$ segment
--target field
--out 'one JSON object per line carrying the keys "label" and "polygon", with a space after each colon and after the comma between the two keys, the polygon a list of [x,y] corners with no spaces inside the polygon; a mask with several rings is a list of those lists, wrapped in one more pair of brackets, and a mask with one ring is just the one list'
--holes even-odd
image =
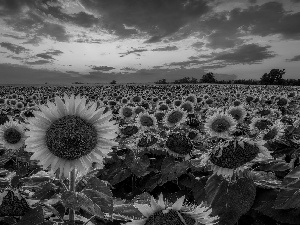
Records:
{"label": "field", "polygon": [[210,224],[229,225],[300,224],[300,89],[296,87],[229,85],[93,85],[53,86],[49,85],[33,86],[1,86],[0,93],[0,224],[35,225],[83,224],[87,225],[118,224],[163,225],[167,224],[190,225]]}

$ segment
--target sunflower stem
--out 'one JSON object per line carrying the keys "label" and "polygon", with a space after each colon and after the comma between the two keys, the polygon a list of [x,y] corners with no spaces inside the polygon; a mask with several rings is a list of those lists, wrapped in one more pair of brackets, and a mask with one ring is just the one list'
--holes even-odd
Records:
{"label": "sunflower stem", "polygon": [[[75,184],[76,176],[75,169],[73,169],[73,171],[72,169],[70,173],[69,186],[69,190],[70,192],[74,192],[75,194]],[[75,210],[73,209],[69,209],[69,221],[71,225],[75,225]]]}

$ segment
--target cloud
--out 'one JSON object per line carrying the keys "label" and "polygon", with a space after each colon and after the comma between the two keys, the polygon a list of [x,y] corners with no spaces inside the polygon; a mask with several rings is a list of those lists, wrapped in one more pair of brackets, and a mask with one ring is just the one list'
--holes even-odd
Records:
{"label": "cloud", "polygon": [[257,0],[249,0],[249,3],[252,4],[256,4],[257,2]]}
{"label": "cloud", "polygon": [[75,71],[66,71],[66,73],[75,74],[81,74],[79,72]]}
{"label": "cloud", "polygon": [[50,59],[54,60],[54,58],[50,55],[49,55],[46,53],[39,53],[41,54],[37,54],[36,56],[44,59]]}
{"label": "cloud", "polygon": [[291,2],[296,3],[300,3],[300,0],[291,0]]}
{"label": "cloud", "polygon": [[291,13],[290,11],[286,11],[281,3],[277,2],[268,2],[261,5],[252,5],[245,9],[235,8],[230,11],[219,12],[212,14],[208,17],[204,18],[201,22],[197,23],[193,29],[198,32],[201,26],[201,32],[206,35],[206,39],[210,42],[205,46],[215,49],[233,48],[244,43],[243,37],[251,35],[255,35],[263,37],[271,35],[279,35],[283,39],[291,39],[300,40],[300,13]]}
{"label": "cloud", "polygon": [[167,47],[162,47],[154,49],[151,50],[153,51],[173,51],[178,50],[178,47],[176,46],[165,46]]}
{"label": "cloud", "polygon": [[13,38],[19,40],[26,39],[26,37],[18,36],[19,35],[6,34],[2,34],[3,37],[8,37]]}
{"label": "cloud", "polygon": [[174,66],[187,67],[192,65],[196,65],[201,64],[205,61],[199,61],[201,60],[193,59],[195,60],[191,60],[179,62],[175,62],[167,64],[166,65],[170,66]]}
{"label": "cloud", "polygon": [[230,52],[225,51],[227,52],[218,53],[218,55],[212,60],[221,60],[229,64],[255,64],[260,63],[264,60],[270,58],[272,58],[276,56],[275,54],[268,50],[271,46],[260,46],[256,44],[246,44],[241,46],[240,46],[236,49]]}
{"label": "cloud", "polygon": [[71,74],[67,74],[62,72],[57,71],[53,71],[42,69],[35,69],[24,66],[12,64],[0,64],[0,69],[1,73],[0,74],[1,84],[43,84],[46,82],[53,84],[66,84],[75,81]]}
{"label": "cloud", "polygon": [[43,27],[38,30],[37,33],[39,35],[49,36],[55,39],[60,42],[68,42],[70,37],[70,35],[68,35],[65,29],[65,27],[59,24],[50,23],[46,22]]}
{"label": "cloud", "polygon": [[290,59],[287,59],[285,60],[291,62],[296,61],[300,61],[300,55],[298,55],[294,56],[294,57]]}
{"label": "cloud", "polygon": [[135,53],[144,52],[149,50],[146,49],[135,49],[128,51],[125,53],[121,53],[119,54],[123,54],[119,57],[123,57],[130,54]]}
{"label": "cloud", "polygon": [[34,36],[34,37],[22,43],[23,44],[30,44],[34,46],[38,46],[39,44],[42,40],[43,39],[37,36]]}
{"label": "cloud", "polygon": [[94,70],[101,71],[109,71],[115,69],[114,67],[104,66],[92,66],[93,71]]}
{"label": "cloud", "polygon": [[[121,37],[127,37],[138,32],[137,31],[145,32],[152,37],[155,37],[155,42],[161,39],[160,38],[174,33],[187,24],[194,21],[199,18],[210,10],[206,0],[133,0],[129,1],[119,0],[112,0],[108,1],[102,0],[97,1],[91,0],[80,0],[81,3],[87,10],[95,12],[101,17],[102,25],[103,28],[120,36]],[[153,43],[153,39],[149,38],[148,43]],[[127,29],[128,26],[131,29]]]}
{"label": "cloud", "polygon": [[50,63],[52,61],[44,60],[38,60],[36,61],[30,62],[26,62],[26,64],[33,65],[41,65]]}
{"label": "cloud", "polygon": [[199,49],[197,48],[201,48],[206,44],[204,42],[196,42],[191,45],[193,48]]}
{"label": "cloud", "polygon": [[50,50],[52,51],[48,51],[44,53],[40,53],[35,56],[45,59],[55,60],[54,59],[52,56],[57,56],[62,54],[63,52],[59,50]]}
{"label": "cloud", "polygon": [[19,45],[17,45],[7,42],[2,42],[1,41],[0,46],[5,48],[12,52],[17,53],[15,54],[20,54],[20,53],[29,51],[29,49],[27,49]]}

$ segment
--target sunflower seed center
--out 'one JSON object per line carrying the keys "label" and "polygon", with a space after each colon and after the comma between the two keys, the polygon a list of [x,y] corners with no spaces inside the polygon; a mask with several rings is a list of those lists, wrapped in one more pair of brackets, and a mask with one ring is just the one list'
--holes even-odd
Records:
{"label": "sunflower seed center", "polygon": [[4,138],[7,142],[11,144],[15,144],[19,142],[21,139],[21,133],[17,130],[13,128],[7,128],[9,129],[5,130],[4,134]]}
{"label": "sunflower seed center", "polygon": [[97,144],[97,131],[94,126],[83,119],[77,116],[73,115],[67,115],[53,122],[46,132],[46,144],[48,148],[54,155],[63,159],[70,160],[74,160],[86,155],[93,151]]}

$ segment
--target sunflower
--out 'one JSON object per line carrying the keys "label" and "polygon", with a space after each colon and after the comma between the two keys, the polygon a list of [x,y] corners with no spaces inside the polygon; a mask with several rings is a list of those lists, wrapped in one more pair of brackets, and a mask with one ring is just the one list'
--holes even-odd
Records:
{"label": "sunflower", "polygon": [[218,113],[214,113],[211,117],[209,117],[204,125],[204,126],[206,130],[210,135],[210,136],[215,137],[225,138],[229,137],[230,133],[235,130],[237,124],[231,115],[230,115],[226,113],[222,113],[216,112]]}
{"label": "sunflower", "polygon": [[277,120],[272,127],[270,127],[269,131],[268,131],[264,134],[263,135],[263,140],[266,141],[272,141],[279,140],[284,134],[284,127],[283,123],[279,120]]}
{"label": "sunflower", "polygon": [[48,101],[46,105],[39,105],[40,111],[33,111],[35,118],[28,118],[29,125],[26,134],[30,137],[25,140],[26,146],[26,151],[35,153],[31,156],[31,160],[38,160],[45,170],[51,165],[51,171],[56,173],[59,168],[59,175],[68,178],[69,172],[75,169],[81,174],[85,174],[92,165],[93,161],[102,164],[103,158],[111,151],[111,147],[118,144],[112,140],[117,136],[116,132],[119,128],[111,122],[112,115],[111,112],[103,113],[104,107],[95,111],[97,104],[96,102],[89,107],[86,106],[86,98],[79,95],[75,97],[73,94],[69,97],[65,94],[63,99],[57,96],[54,104]]}
{"label": "sunflower", "polygon": [[186,117],[187,117],[187,113],[180,108],[176,108],[174,109],[169,111],[166,115],[164,119],[164,124],[168,126],[169,127],[173,127],[178,125],[185,121]]}
{"label": "sunflower", "polygon": [[24,146],[25,140],[27,137],[25,134],[25,127],[24,125],[12,120],[12,118],[10,118],[9,121],[5,122],[4,124],[0,126],[0,144],[4,146],[4,148],[8,149],[17,150]]}
{"label": "sunflower", "polygon": [[251,132],[254,133],[260,132],[268,130],[272,125],[273,127],[273,123],[270,119],[263,117],[253,117],[249,126]]}
{"label": "sunflower", "polygon": [[178,225],[176,224],[189,225],[204,224],[210,225],[215,224],[218,217],[216,216],[214,217],[210,216],[212,210],[202,204],[198,206],[190,205],[185,205],[183,204],[185,197],[184,195],[176,201],[173,205],[167,206],[162,194],[160,194],[157,203],[151,195],[150,207],[148,204],[136,204],[134,205],[146,218],[139,220],[134,220],[130,222],[126,223],[126,225],[154,225],[152,224],[158,225],[171,224]]}
{"label": "sunflower", "polygon": [[188,101],[183,103],[180,105],[181,110],[182,109],[188,113],[194,113],[194,104]]}
{"label": "sunflower", "polygon": [[167,136],[166,144],[165,144],[169,153],[174,156],[177,157],[184,157],[185,159],[189,159],[194,147],[190,139],[184,134],[178,132],[174,132],[174,133],[169,134],[168,138]]}
{"label": "sunflower", "polygon": [[147,112],[143,112],[145,113],[140,113],[137,119],[138,124],[142,127],[145,128],[153,128],[157,126],[157,122],[156,118],[152,115],[151,115]]}
{"label": "sunflower", "polygon": [[121,118],[130,119],[134,117],[135,116],[134,109],[133,107],[126,105],[124,106],[119,109],[119,114]]}
{"label": "sunflower", "polygon": [[234,107],[230,107],[227,112],[230,115],[238,122],[239,122],[239,123],[243,121],[246,116],[247,113],[244,107],[242,106],[238,106]]}
{"label": "sunflower", "polygon": [[255,142],[249,139],[243,138],[245,139],[240,139],[228,140],[223,142],[219,142],[218,145],[214,146],[211,152],[202,157],[202,163],[207,165],[212,169],[215,174],[221,175],[225,178],[230,181],[234,178],[239,177],[243,171],[248,167],[244,166],[248,163],[261,160],[270,159],[271,157],[270,153],[266,147],[264,147],[265,141],[257,141]]}

